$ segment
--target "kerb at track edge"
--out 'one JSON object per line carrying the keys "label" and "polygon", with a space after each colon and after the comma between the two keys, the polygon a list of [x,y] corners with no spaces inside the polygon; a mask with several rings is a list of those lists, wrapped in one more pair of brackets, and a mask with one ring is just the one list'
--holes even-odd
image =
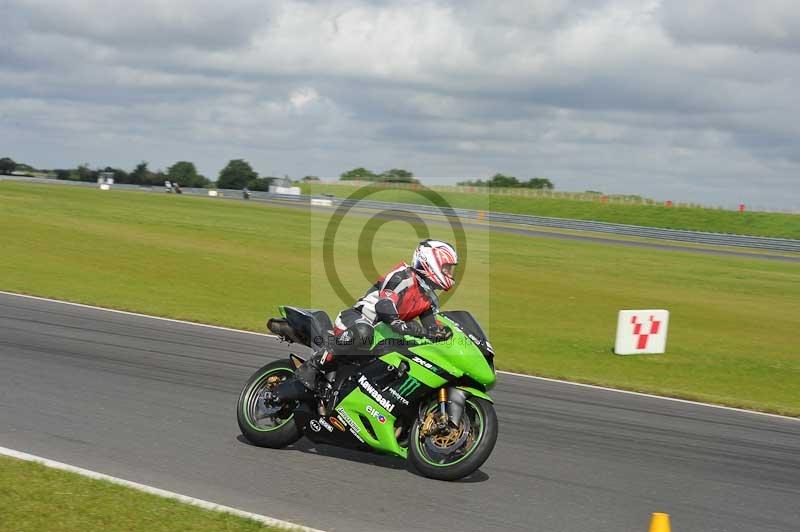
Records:
{"label": "kerb at track edge", "polygon": [[143,492],[167,498],[208,510],[223,512],[259,522],[268,526],[289,530],[305,532],[322,532],[322,531],[266,516],[249,512],[180,494],[93,471],[7,448],[0,447],[0,455],[31,462],[39,463],[48,467],[78,474],[93,479],[107,481]]}

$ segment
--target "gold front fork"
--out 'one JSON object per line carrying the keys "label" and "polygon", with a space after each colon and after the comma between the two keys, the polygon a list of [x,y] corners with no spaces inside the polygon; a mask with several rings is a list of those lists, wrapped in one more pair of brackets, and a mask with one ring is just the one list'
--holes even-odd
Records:
{"label": "gold front fork", "polygon": [[446,430],[448,418],[447,415],[447,403],[448,393],[446,387],[441,387],[438,392],[438,411],[432,411],[427,414],[420,432],[421,437],[427,437]]}
{"label": "gold front fork", "polygon": [[448,415],[447,417],[447,403],[448,395],[447,388],[443,387],[440,388],[438,393],[439,405],[439,415],[437,421],[437,428],[441,431],[447,428]]}

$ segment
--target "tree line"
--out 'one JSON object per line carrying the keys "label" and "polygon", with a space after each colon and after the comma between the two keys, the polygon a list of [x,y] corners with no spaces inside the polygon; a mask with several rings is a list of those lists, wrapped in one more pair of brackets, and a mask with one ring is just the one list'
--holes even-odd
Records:
{"label": "tree line", "polygon": [[[514,176],[509,176],[499,173],[487,180],[459,181],[457,185],[462,186],[541,189],[553,190],[555,185],[547,178],[533,178],[523,181]],[[402,169],[392,169],[379,173],[375,173],[363,167],[359,167],[340,174],[340,181],[354,181],[405,183],[419,183],[412,172]]]}
{"label": "tree line", "polygon": [[205,188],[213,184],[209,179],[198,173],[194,164],[187,161],[180,161],[168,167],[166,171],[158,170],[154,171],[150,169],[147,162],[143,161],[136,165],[132,171],[128,172],[122,169],[108,166],[104,168],[92,169],[86,164],[79,166],[75,169],[55,169],[54,173],[58,179],[94,182],[100,177],[102,173],[111,174],[115,183],[145,186],[161,186],[166,181],[179,184],[185,187]]}
{"label": "tree line", "polygon": [[61,180],[92,182],[97,182],[99,178],[110,174],[115,183],[145,186],[161,186],[167,181],[178,184],[183,187],[205,188],[212,187],[241,189],[246,187],[252,190],[268,190],[269,185],[278,177],[260,177],[247,162],[241,159],[232,160],[221,170],[216,183],[198,172],[194,163],[187,161],[178,161],[164,170],[150,170],[148,162],[142,161],[129,172],[121,168],[111,166],[92,168],[86,163],[74,168],[60,168],[49,170],[38,170],[26,164],[18,163],[6,156],[0,160],[0,174],[10,174],[15,171],[30,174],[44,173],[52,175]]}
{"label": "tree line", "polygon": [[120,168],[108,166],[104,167],[92,168],[87,164],[82,164],[75,168],[60,168],[49,170],[38,170],[27,164],[19,163],[8,157],[3,157],[0,161],[0,174],[8,175],[15,171],[31,175],[38,174],[50,174],[61,180],[91,182],[97,182],[99,178],[110,174],[115,183],[149,186],[163,185],[166,180],[177,183],[182,186],[203,188],[209,186],[213,183],[207,178],[198,173],[194,164],[187,161],[176,162],[165,171],[160,170],[154,171],[150,170],[147,162],[140,162],[130,173]]}
{"label": "tree line", "polygon": [[460,186],[468,186],[498,188],[517,188],[544,189],[551,190],[555,187],[550,180],[545,178],[533,178],[523,181],[514,176],[509,176],[499,173],[488,180],[483,180],[463,181],[456,184]]}
{"label": "tree line", "polygon": [[394,168],[380,173],[375,173],[363,167],[359,167],[343,173],[339,176],[341,181],[358,181],[379,182],[402,183],[419,183],[419,180],[414,178],[414,174],[410,171],[403,169]]}
{"label": "tree line", "polygon": [[[0,174],[10,174],[15,171],[22,171],[28,173],[49,173],[62,180],[95,182],[104,174],[111,174],[115,183],[145,186],[162,186],[166,180],[184,187],[205,188],[215,186],[222,189],[247,189],[255,191],[268,191],[270,186],[276,182],[290,179],[270,176],[260,176],[246,160],[240,159],[230,160],[220,172],[217,180],[213,181],[199,173],[191,161],[179,161],[168,167],[166,171],[150,169],[146,160],[138,164],[129,173],[123,169],[109,166],[92,169],[87,163],[74,168],[39,171],[28,165],[16,162],[7,156],[0,160]],[[360,166],[340,174],[340,181],[358,181],[418,184],[419,180],[415,178],[412,171],[396,168],[377,173]],[[460,186],[546,189],[555,188],[550,180],[543,178],[534,178],[523,181],[514,176],[509,176],[499,173],[490,179],[458,182]],[[301,181],[308,182],[319,181],[318,176],[304,176]]]}

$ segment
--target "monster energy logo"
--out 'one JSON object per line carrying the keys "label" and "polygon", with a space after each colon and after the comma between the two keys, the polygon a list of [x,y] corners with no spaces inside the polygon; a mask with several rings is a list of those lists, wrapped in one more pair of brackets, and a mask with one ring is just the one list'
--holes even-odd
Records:
{"label": "monster energy logo", "polygon": [[409,376],[407,378],[396,391],[403,397],[407,397],[410,395],[420,387],[421,383],[413,377]]}

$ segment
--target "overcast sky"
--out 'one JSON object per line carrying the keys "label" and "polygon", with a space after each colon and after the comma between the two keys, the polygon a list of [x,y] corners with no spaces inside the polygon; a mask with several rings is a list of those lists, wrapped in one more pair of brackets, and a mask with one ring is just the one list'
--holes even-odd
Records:
{"label": "overcast sky", "polygon": [[523,178],[548,177],[562,190],[638,193],[657,198],[732,205],[741,201],[766,207],[800,210],[800,8],[798,0],[553,0],[462,2],[199,0],[0,0],[0,154],[41,167],[67,167],[82,163],[130,168],[143,159],[162,169],[179,160],[191,160],[212,179],[230,158],[246,158],[261,175],[332,176],[359,165],[378,171],[399,166],[442,183],[503,172]]}

